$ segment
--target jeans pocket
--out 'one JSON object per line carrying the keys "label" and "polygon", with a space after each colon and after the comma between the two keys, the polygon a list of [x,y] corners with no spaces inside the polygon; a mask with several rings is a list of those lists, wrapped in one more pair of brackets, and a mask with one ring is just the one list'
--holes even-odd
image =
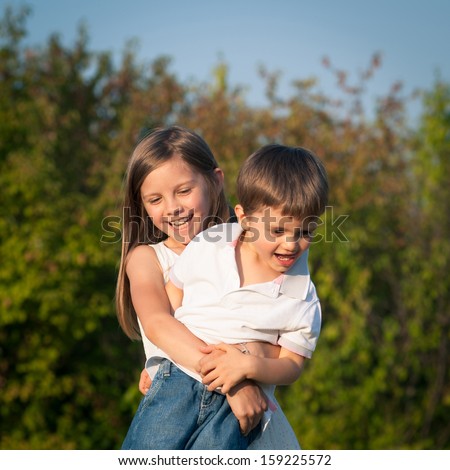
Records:
{"label": "jeans pocket", "polygon": [[261,422],[246,436],[248,443],[248,445],[252,444],[253,442],[259,435],[262,431],[262,424]]}
{"label": "jeans pocket", "polygon": [[142,399],[140,412],[146,409],[151,403],[157,394],[163,384],[165,379],[167,375],[167,371],[170,370],[170,361],[166,360],[160,364],[158,369],[153,379],[150,387],[143,399]]}

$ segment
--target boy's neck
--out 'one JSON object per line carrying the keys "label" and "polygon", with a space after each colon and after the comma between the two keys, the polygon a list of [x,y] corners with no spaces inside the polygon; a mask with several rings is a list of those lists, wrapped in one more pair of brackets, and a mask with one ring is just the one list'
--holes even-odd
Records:
{"label": "boy's neck", "polygon": [[240,287],[272,281],[279,277],[280,273],[275,271],[260,261],[258,257],[251,249],[248,241],[245,241],[245,235],[243,234],[236,244],[235,251],[235,258],[240,279]]}

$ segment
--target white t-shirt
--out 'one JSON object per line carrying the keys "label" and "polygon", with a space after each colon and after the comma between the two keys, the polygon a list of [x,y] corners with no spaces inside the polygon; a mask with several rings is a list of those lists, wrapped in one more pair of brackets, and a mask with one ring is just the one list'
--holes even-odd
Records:
{"label": "white t-shirt", "polygon": [[[249,446],[249,450],[296,450],[301,449],[296,436],[278,403],[273,395],[275,387],[273,386],[263,385],[262,387],[270,399],[277,409],[274,414],[270,409],[265,414],[263,421],[263,428],[264,432]],[[147,339],[140,324],[141,329],[142,339],[146,356],[146,367],[152,379],[163,357],[170,359],[166,354]],[[178,258],[177,254],[168,248],[162,242],[152,246],[156,253],[164,275],[165,282],[167,282],[170,269]]]}
{"label": "white t-shirt", "polygon": [[175,285],[184,291],[182,306],[176,310],[175,317],[189,328],[195,336],[210,344],[222,342],[233,344],[244,342],[263,341],[280,345],[289,350],[310,359],[316,346],[321,326],[321,308],[315,287],[310,278],[307,261],[308,252],[305,252],[292,268],[272,281],[240,287],[240,280],[235,257],[235,247],[242,230],[241,226],[237,223],[216,225],[203,232],[193,239],[176,261],[170,273],[170,278]]}

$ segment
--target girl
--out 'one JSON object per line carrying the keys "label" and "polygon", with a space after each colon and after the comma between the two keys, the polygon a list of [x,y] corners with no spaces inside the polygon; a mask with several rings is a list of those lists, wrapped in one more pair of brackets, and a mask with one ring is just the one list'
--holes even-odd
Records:
{"label": "girl", "polygon": [[[223,174],[206,142],[194,132],[178,127],[158,129],[141,140],[132,155],[127,170],[123,219],[122,254],[116,293],[118,319],[123,330],[132,339],[142,338],[147,360],[146,367],[152,377],[162,359],[169,357],[188,369],[194,370],[204,354],[199,350],[204,344],[170,314],[170,306],[165,290],[168,271],[185,246],[201,231],[214,224],[229,220],[229,209],[223,190]],[[261,389],[247,380],[227,393],[227,400],[245,434],[256,426],[268,404]],[[285,417],[279,412],[276,441],[266,442],[260,438],[258,445],[263,449],[299,449],[296,438]],[[140,422],[140,409],[145,406],[147,396],[143,397],[129,432],[133,432],[135,445],[144,448],[149,433],[158,432],[153,429],[146,429],[144,422]],[[261,354],[262,348],[250,350]]]}

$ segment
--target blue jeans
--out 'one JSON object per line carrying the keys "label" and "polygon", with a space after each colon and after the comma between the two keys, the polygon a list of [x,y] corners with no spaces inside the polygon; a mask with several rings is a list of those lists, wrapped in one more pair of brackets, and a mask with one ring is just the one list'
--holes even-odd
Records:
{"label": "blue jeans", "polygon": [[204,385],[187,375],[168,360],[163,360],[148,392],[142,400],[134,417],[122,446],[122,450],[173,450],[190,449],[205,450],[209,449],[238,450],[246,449],[259,433],[259,426],[252,431],[248,436],[243,436],[240,431],[238,421],[231,410],[225,396],[216,392],[209,392]]}

